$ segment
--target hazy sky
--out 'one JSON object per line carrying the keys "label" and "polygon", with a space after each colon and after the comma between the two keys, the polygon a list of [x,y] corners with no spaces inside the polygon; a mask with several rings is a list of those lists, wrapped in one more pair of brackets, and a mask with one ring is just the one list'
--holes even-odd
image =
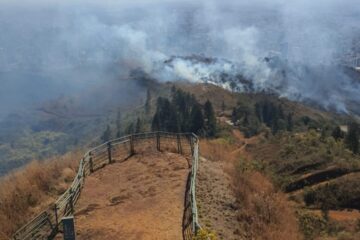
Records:
{"label": "hazy sky", "polygon": [[[204,54],[208,56],[221,57],[242,64],[245,76],[251,76],[256,84],[266,87],[277,85],[269,77],[270,70],[261,63],[261,59],[272,54],[279,55],[296,73],[298,65],[313,68],[320,66],[332,65],[346,52],[350,50],[354,38],[360,35],[360,7],[357,0],[296,0],[292,1],[278,0],[232,1],[228,0],[208,1],[140,0],[124,1],[66,0],[61,2],[53,0],[0,0],[0,81],[5,82],[4,87],[0,92],[0,101],[6,105],[0,104],[1,112],[8,111],[10,101],[20,107],[29,102],[37,102],[98,84],[103,84],[116,78],[115,73],[126,77],[129,70],[140,67],[150,74],[165,60],[174,55]],[[300,77],[304,73],[300,70],[296,78],[289,79],[287,88],[282,90],[282,95],[294,98],[300,96],[321,102],[324,106],[346,101],[344,94],[352,97],[358,89],[358,85],[351,85],[347,79],[343,80],[341,75],[329,79],[329,73]],[[337,95],[329,104],[328,95]],[[334,88],[339,88],[343,91],[334,92]],[[323,91],[325,85],[330,87]]]}

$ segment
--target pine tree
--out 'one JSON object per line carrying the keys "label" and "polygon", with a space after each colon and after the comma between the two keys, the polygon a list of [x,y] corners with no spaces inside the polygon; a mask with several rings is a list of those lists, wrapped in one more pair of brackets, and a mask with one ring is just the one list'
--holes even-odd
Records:
{"label": "pine tree", "polygon": [[146,100],[145,105],[145,113],[148,115],[151,111],[151,97],[152,99],[150,89],[148,89],[147,92]]}
{"label": "pine tree", "polygon": [[152,123],[151,127],[152,131],[159,131],[160,129],[160,121],[158,112],[157,111],[153,117]]}
{"label": "pine tree", "polygon": [[198,104],[194,96],[179,89],[174,89],[172,92],[172,105],[175,110],[177,117],[177,122],[179,126],[180,131],[186,132],[189,131],[191,123],[190,122],[190,115],[191,109],[194,104]]}
{"label": "pine tree", "polygon": [[211,137],[215,136],[216,132],[216,119],[215,115],[211,102],[208,100],[207,100],[204,106],[204,115],[206,123],[205,126],[206,132],[206,136]]}
{"label": "pine tree", "polygon": [[344,135],[340,127],[338,125],[337,128],[336,126],[332,132],[332,137],[336,140],[338,140],[344,137]]}
{"label": "pine tree", "polygon": [[222,102],[221,109],[224,114],[226,107],[224,100]]}
{"label": "pine tree", "polygon": [[107,127],[102,136],[101,137],[102,142],[106,142],[110,140],[111,136],[111,130],[109,125],[107,125]]}
{"label": "pine tree", "polygon": [[290,131],[290,133],[293,129],[293,114],[289,113],[287,116],[287,131]]}
{"label": "pine tree", "polygon": [[263,115],[262,108],[261,104],[257,102],[255,105],[255,113],[257,117],[260,122],[263,122]]}
{"label": "pine tree", "polygon": [[139,133],[143,131],[143,124],[140,118],[137,118],[135,129],[135,133]]}
{"label": "pine tree", "polygon": [[271,128],[273,134],[276,134],[278,131],[288,129],[286,130],[291,131],[293,127],[292,119],[292,115],[290,114],[285,117],[285,115],[283,109],[281,105],[275,105],[274,103],[267,101],[263,100],[265,101],[257,102],[255,105],[255,113],[259,121],[264,123],[270,128]]}
{"label": "pine tree", "polygon": [[285,119],[285,115],[283,109],[281,105],[278,105],[277,111],[278,113],[278,118],[281,119]]}
{"label": "pine tree", "polygon": [[134,123],[131,122],[127,127],[125,130],[125,133],[128,134],[133,134],[135,131]]}
{"label": "pine tree", "polygon": [[190,127],[191,132],[193,132],[197,134],[201,134],[204,128],[204,120],[203,115],[201,109],[198,104],[196,104],[192,107],[191,114],[191,129]]}
{"label": "pine tree", "polygon": [[236,125],[238,119],[237,112],[237,108],[234,107],[232,113],[231,120],[234,125]]}
{"label": "pine tree", "polygon": [[159,97],[157,103],[157,107],[156,112],[153,118],[152,125],[152,129],[155,131],[161,131],[178,132],[179,130],[179,126],[176,111],[168,99]]}
{"label": "pine tree", "polygon": [[359,127],[357,123],[354,122],[350,124],[348,128],[348,133],[345,140],[346,145],[354,154],[358,154],[359,152]]}

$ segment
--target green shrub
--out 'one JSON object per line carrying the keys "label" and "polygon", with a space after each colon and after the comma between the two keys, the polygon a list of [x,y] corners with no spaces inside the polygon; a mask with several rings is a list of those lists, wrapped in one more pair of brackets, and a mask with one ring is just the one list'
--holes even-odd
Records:
{"label": "green shrub", "polygon": [[305,190],[304,188],[304,193],[303,198],[304,196],[304,202],[305,202],[307,206],[311,205],[315,203],[316,197],[314,190],[313,190],[310,188],[306,188]]}
{"label": "green shrub", "polygon": [[305,237],[305,239],[307,239],[311,240],[322,234],[326,229],[326,221],[321,217],[311,213],[307,212],[298,212],[298,213],[300,228],[303,233]]}
{"label": "green shrub", "polygon": [[214,233],[209,230],[205,229],[201,229],[197,232],[196,236],[193,237],[193,240],[217,240],[217,238],[215,234],[216,233]]}

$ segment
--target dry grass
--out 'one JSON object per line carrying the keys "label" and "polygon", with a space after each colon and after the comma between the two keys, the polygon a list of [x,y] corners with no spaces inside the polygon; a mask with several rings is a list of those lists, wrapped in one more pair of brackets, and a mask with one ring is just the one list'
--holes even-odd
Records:
{"label": "dry grass", "polygon": [[[262,173],[258,171],[250,153],[246,151],[246,148],[241,148],[238,143],[244,140],[239,138],[239,136],[235,136],[238,142],[232,143],[221,139],[211,140],[204,140],[200,141],[200,154],[210,160],[225,162],[226,172],[231,176],[233,183],[233,189],[237,200],[238,222],[244,234],[244,239],[275,240],[290,240],[303,239],[299,231],[299,225],[295,213],[283,193],[277,191],[270,180]],[[235,151],[240,148],[243,151]]]}
{"label": "dry grass", "polygon": [[281,192],[276,192],[273,186],[265,176],[259,172],[255,171],[248,171],[234,174],[234,184],[237,200],[240,207],[238,217],[239,222],[244,226],[248,239],[275,240],[283,240],[287,239],[291,240],[296,239],[301,239],[299,232],[297,219],[286,198]]}
{"label": "dry grass", "polygon": [[209,160],[214,161],[220,161],[233,162],[235,159],[233,154],[230,153],[234,152],[237,148],[237,146],[235,146],[227,141],[223,139],[218,139],[210,140],[202,139],[200,142],[200,152],[202,156]]}
{"label": "dry grass", "polygon": [[8,239],[15,231],[29,220],[48,206],[60,195],[65,191],[72,181],[75,175],[75,171],[83,152],[77,151],[45,161],[34,161],[23,168],[8,175],[0,179],[0,239]]}

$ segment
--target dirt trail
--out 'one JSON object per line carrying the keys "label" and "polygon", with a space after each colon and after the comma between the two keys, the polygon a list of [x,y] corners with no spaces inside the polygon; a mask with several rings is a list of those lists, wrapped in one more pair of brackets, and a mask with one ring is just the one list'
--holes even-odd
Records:
{"label": "dirt trail", "polygon": [[[234,165],[232,156],[236,156],[245,152],[246,140],[242,133],[234,128],[233,133],[237,141],[234,145],[236,146],[234,151],[230,152],[226,155],[219,156],[215,155],[212,160],[200,156],[197,180],[197,191],[196,193],[199,211],[199,217],[200,223],[204,228],[209,229],[215,232],[218,240],[235,240],[244,239],[243,234],[243,230],[240,225],[238,219],[238,212],[235,193],[232,185],[233,181],[229,173],[229,169],[232,169]],[[200,149],[200,154],[202,154],[202,149]]]}
{"label": "dirt trail", "polygon": [[199,210],[200,223],[206,228],[213,230],[215,232],[219,239],[229,240],[242,239],[239,235],[241,231],[237,227],[238,223],[237,219],[236,198],[231,186],[231,177],[224,171],[225,165],[225,161],[211,161],[201,157],[199,163],[199,168],[197,180],[197,198]]}
{"label": "dirt trail", "polygon": [[182,223],[184,198],[187,176],[189,171],[187,161],[185,157],[172,153],[146,152],[146,154],[138,154],[124,162],[110,165],[90,175],[87,179],[78,204],[75,217],[78,240],[86,239],[139,240],[157,240],[182,239]]}
{"label": "dirt trail", "polygon": [[240,147],[239,147],[231,153],[235,156],[241,156],[245,158],[250,160],[252,158],[250,154],[246,151],[248,146],[251,145],[257,144],[258,140],[259,141],[257,136],[249,137],[251,138],[246,138],[244,134],[237,129],[233,129],[232,132],[233,135],[236,139],[238,141],[237,144],[240,144]]}

